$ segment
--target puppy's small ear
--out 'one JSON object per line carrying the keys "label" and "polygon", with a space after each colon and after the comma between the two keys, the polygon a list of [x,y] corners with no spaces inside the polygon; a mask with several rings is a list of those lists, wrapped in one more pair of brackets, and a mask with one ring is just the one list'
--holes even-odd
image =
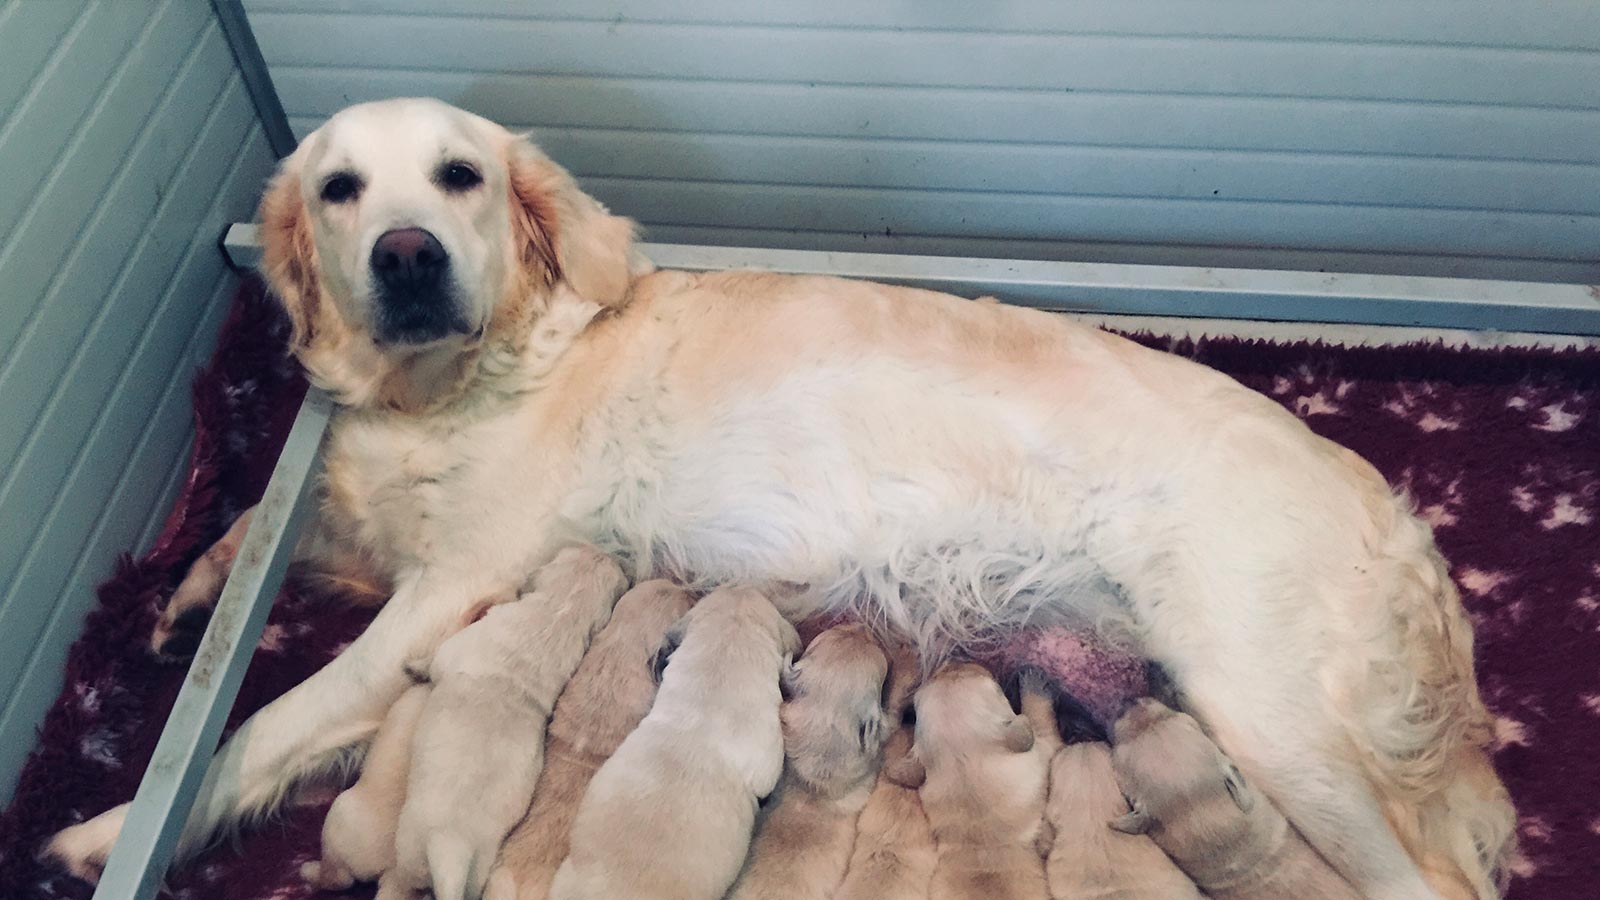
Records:
{"label": "puppy's small ear", "polygon": [[1005,748],[1014,753],[1020,753],[1027,752],[1033,749],[1036,737],[1032,724],[1025,715],[1016,715],[1007,727],[1003,739]]}
{"label": "puppy's small ear", "polygon": [[887,728],[886,715],[881,708],[875,706],[859,719],[857,731],[860,749],[865,754],[872,754],[877,752],[882,746],[887,734]]}
{"label": "puppy's small ear", "polygon": [[1147,834],[1153,822],[1148,812],[1142,804],[1136,800],[1132,802],[1130,811],[1112,820],[1108,824],[1111,829],[1125,834],[1136,835]]}
{"label": "puppy's small ear", "polygon": [[798,686],[799,688],[800,663],[787,658],[779,671],[779,684],[781,697],[783,701],[787,702],[799,695]]}
{"label": "puppy's small ear", "polygon": [[678,626],[674,626],[665,633],[661,644],[652,657],[650,667],[653,681],[659,686],[671,656],[677,650],[683,639],[683,630]]}
{"label": "puppy's small ear", "polygon": [[884,777],[892,783],[904,788],[915,789],[920,788],[926,780],[926,772],[925,767],[918,757],[915,746],[901,757],[886,762],[883,771]]}
{"label": "puppy's small ear", "polygon": [[1225,764],[1224,785],[1231,799],[1241,812],[1248,813],[1252,810],[1255,802],[1254,794],[1249,789],[1242,774],[1233,763],[1229,762]]}

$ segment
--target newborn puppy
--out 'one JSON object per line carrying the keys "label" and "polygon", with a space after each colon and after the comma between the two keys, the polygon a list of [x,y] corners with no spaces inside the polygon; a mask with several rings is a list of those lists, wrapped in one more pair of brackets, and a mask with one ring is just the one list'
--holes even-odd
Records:
{"label": "newborn puppy", "polygon": [[999,685],[982,666],[966,663],[943,666],[916,695],[915,762],[925,771],[920,797],[932,828],[938,854],[930,891],[932,900],[1048,900],[1044,859],[1050,843],[1043,823],[1049,767],[1049,743],[1038,743],[1028,717],[1014,713]]}
{"label": "newborn puppy", "polygon": [[783,773],[760,822],[744,869],[729,896],[730,900],[828,900],[842,882],[856,837],[856,821],[872,789],[887,728],[882,702],[889,660],[866,626],[848,623],[827,629],[810,643],[799,661],[784,674],[785,701],[780,709],[785,759]]}
{"label": "newborn puppy", "polygon": [[642,722],[595,775],[573,822],[569,855],[557,871],[550,894],[556,900],[647,898],[654,900],[718,900],[737,877],[749,846],[759,800],[773,791],[783,766],[779,676],[800,649],[796,631],[758,589],[723,586],[697,603],[669,632],[660,655],[665,665],[655,703]]}
{"label": "newborn puppy", "polygon": [[1360,894],[1341,877],[1290,826],[1283,814],[1246,782],[1231,761],[1215,746],[1192,717],[1174,711],[1157,700],[1146,698],[1136,702],[1115,724],[1113,758],[1115,777],[1133,809],[1111,823],[1116,830],[1129,834],[1148,834],[1206,895],[1219,900],[1360,900]]}
{"label": "newborn puppy", "polygon": [[681,587],[660,580],[641,583],[618,600],[608,625],[599,633],[554,707],[548,728],[544,764],[527,815],[505,843],[484,895],[491,900],[545,900],[558,865],[567,856],[570,827],[587,787],[596,772],[649,711],[657,689],[651,662],[668,629],[691,608],[692,596]]}
{"label": "newborn puppy", "polygon": [[[937,856],[932,832],[915,785],[921,772],[910,759],[913,725],[903,722],[885,743],[883,766],[857,821],[857,834],[844,879],[835,895],[835,900],[923,900],[927,898]],[[891,720],[899,723],[906,717],[920,672],[920,663],[909,645],[898,646],[891,660],[887,707]]]}
{"label": "newborn puppy", "polygon": [[302,865],[301,873],[307,882],[324,890],[345,890],[357,881],[373,881],[395,864],[395,831],[405,797],[413,737],[430,688],[426,685],[416,685],[397,699],[374,736],[357,782],[337,796],[327,814],[322,831],[322,859]]}
{"label": "newborn puppy", "polygon": [[458,900],[480,896],[504,837],[526,812],[542,766],[545,727],[556,699],[576,668],[593,635],[608,621],[613,605],[628,583],[616,563],[593,547],[565,549],[535,575],[534,590],[515,602],[497,606],[440,646],[428,669],[434,687],[423,710],[413,747],[413,758],[396,840],[396,866],[380,881],[380,896],[388,900],[430,888],[436,900]]}

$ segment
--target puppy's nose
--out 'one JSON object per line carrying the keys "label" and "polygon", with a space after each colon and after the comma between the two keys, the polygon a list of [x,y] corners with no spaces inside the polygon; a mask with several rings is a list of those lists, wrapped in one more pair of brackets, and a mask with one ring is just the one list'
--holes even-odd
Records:
{"label": "puppy's nose", "polygon": [[370,258],[370,265],[373,272],[386,287],[412,289],[435,282],[448,264],[448,257],[435,236],[425,229],[411,227],[386,231],[375,241]]}

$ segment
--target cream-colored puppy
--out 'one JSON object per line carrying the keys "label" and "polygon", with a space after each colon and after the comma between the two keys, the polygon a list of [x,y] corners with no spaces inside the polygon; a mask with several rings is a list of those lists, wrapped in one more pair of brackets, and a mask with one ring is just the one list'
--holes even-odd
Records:
{"label": "cream-colored puppy", "polygon": [[337,797],[330,808],[322,830],[322,860],[305,863],[300,872],[308,882],[324,890],[345,890],[358,881],[373,881],[394,865],[396,827],[405,798],[414,734],[431,687],[420,684],[404,693],[391,709],[375,735],[356,783]]}
{"label": "cream-colored puppy", "polygon": [[943,666],[917,694],[914,758],[925,774],[919,793],[939,852],[930,890],[932,900],[1045,900],[1049,897],[1043,856],[1050,844],[1044,821],[1051,742],[1037,743],[1032,723],[1026,715],[1014,714],[1002,690],[987,670],[972,663]]}
{"label": "cream-colored puppy", "polygon": [[872,789],[888,728],[882,701],[889,660],[866,626],[848,623],[828,629],[811,641],[800,660],[783,676],[786,699],[780,711],[786,762],[776,790],[762,817],[744,869],[729,896],[730,900],[828,900],[844,878],[856,837],[856,823]]}
{"label": "cream-colored puppy", "polygon": [[1050,841],[1046,862],[1047,886],[1054,900],[1199,900],[1200,894],[1193,884],[1148,837],[1122,834],[1105,826],[1108,821],[1129,811],[1113,774],[1105,733],[1093,715],[1053,688],[1041,671],[1029,669],[1020,678],[1022,712],[1034,726],[1038,742],[1051,753],[1048,801],[1045,808],[1046,835]]}
{"label": "cream-colored puppy", "polygon": [[669,633],[664,651],[669,654],[652,711],[595,775],[573,823],[570,852],[556,874],[550,893],[553,900],[714,900],[723,896],[738,874],[749,847],[759,800],[773,791],[783,766],[779,677],[800,649],[798,634],[759,590],[748,587],[723,587],[699,601]]}
{"label": "cream-colored puppy", "polygon": [[[927,898],[937,855],[932,833],[914,782],[920,781],[920,769],[908,761],[913,742],[914,726],[904,722],[920,672],[919,659],[908,645],[900,645],[892,655],[886,707],[892,721],[901,723],[885,744],[883,766],[857,821],[857,837],[843,881],[835,895],[835,900],[923,900]],[[908,764],[913,773],[907,778]]]}
{"label": "cream-colored puppy", "polygon": [[556,870],[568,852],[571,823],[594,774],[647,714],[658,689],[651,663],[668,629],[690,609],[693,597],[684,589],[661,579],[638,584],[618,600],[608,625],[597,636],[554,708],[547,732],[544,762],[527,816],[506,841],[485,893],[490,900],[545,900]]}
{"label": "cream-colored puppy", "polygon": [[401,897],[430,888],[435,900],[461,900],[480,896],[501,843],[527,810],[542,767],[545,728],[555,701],[628,583],[615,561],[588,546],[565,549],[537,573],[532,591],[515,602],[498,606],[441,645],[429,668],[433,687],[418,724],[406,797],[396,837],[396,866],[380,881],[380,897]]}
{"label": "cream-colored puppy", "polygon": [[1221,900],[1361,900],[1361,895],[1311,848],[1269,800],[1258,793],[1189,716],[1175,711],[1149,697],[1136,702],[1114,725],[1114,775],[1133,808],[1112,822],[1116,830],[1134,835],[1149,835],[1207,896]]}

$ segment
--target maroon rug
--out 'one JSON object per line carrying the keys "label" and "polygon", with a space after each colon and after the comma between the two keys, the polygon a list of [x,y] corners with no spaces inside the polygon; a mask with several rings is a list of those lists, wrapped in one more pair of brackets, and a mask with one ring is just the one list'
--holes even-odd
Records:
{"label": "maroon rug", "polygon": [[[1359,451],[1414,497],[1436,532],[1478,627],[1479,669],[1486,697],[1499,716],[1497,764],[1518,802],[1524,855],[1510,896],[1516,900],[1579,900],[1596,897],[1600,876],[1600,548],[1600,352],[1466,351],[1440,348],[1362,349],[1220,340],[1144,341],[1219,368],[1287,406],[1320,433]],[[197,433],[191,476],[154,550],[140,561],[122,560],[70,656],[62,695],[49,714],[10,807],[0,814],[0,898],[89,897],[90,888],[32,860],[39,843],[57,829],[131,797],[183,677],[183,666],[154,663],[144,650],[157,605],[196,555],[259,495],[304,386],[282,353],[285,325],[256,285],[241,288],[216,357],[198,376],[195,391]],[[297,807],[243,839],[241,855],[228,845],[212,851],[170,881],[173,897],[292,900],[314,895],[299,882],[297,868],[315,853],[323,806]],[[360,630],[371,614],[328,605],[290,587],[280,596],[233,713],[232,725],[311,673]]]}

